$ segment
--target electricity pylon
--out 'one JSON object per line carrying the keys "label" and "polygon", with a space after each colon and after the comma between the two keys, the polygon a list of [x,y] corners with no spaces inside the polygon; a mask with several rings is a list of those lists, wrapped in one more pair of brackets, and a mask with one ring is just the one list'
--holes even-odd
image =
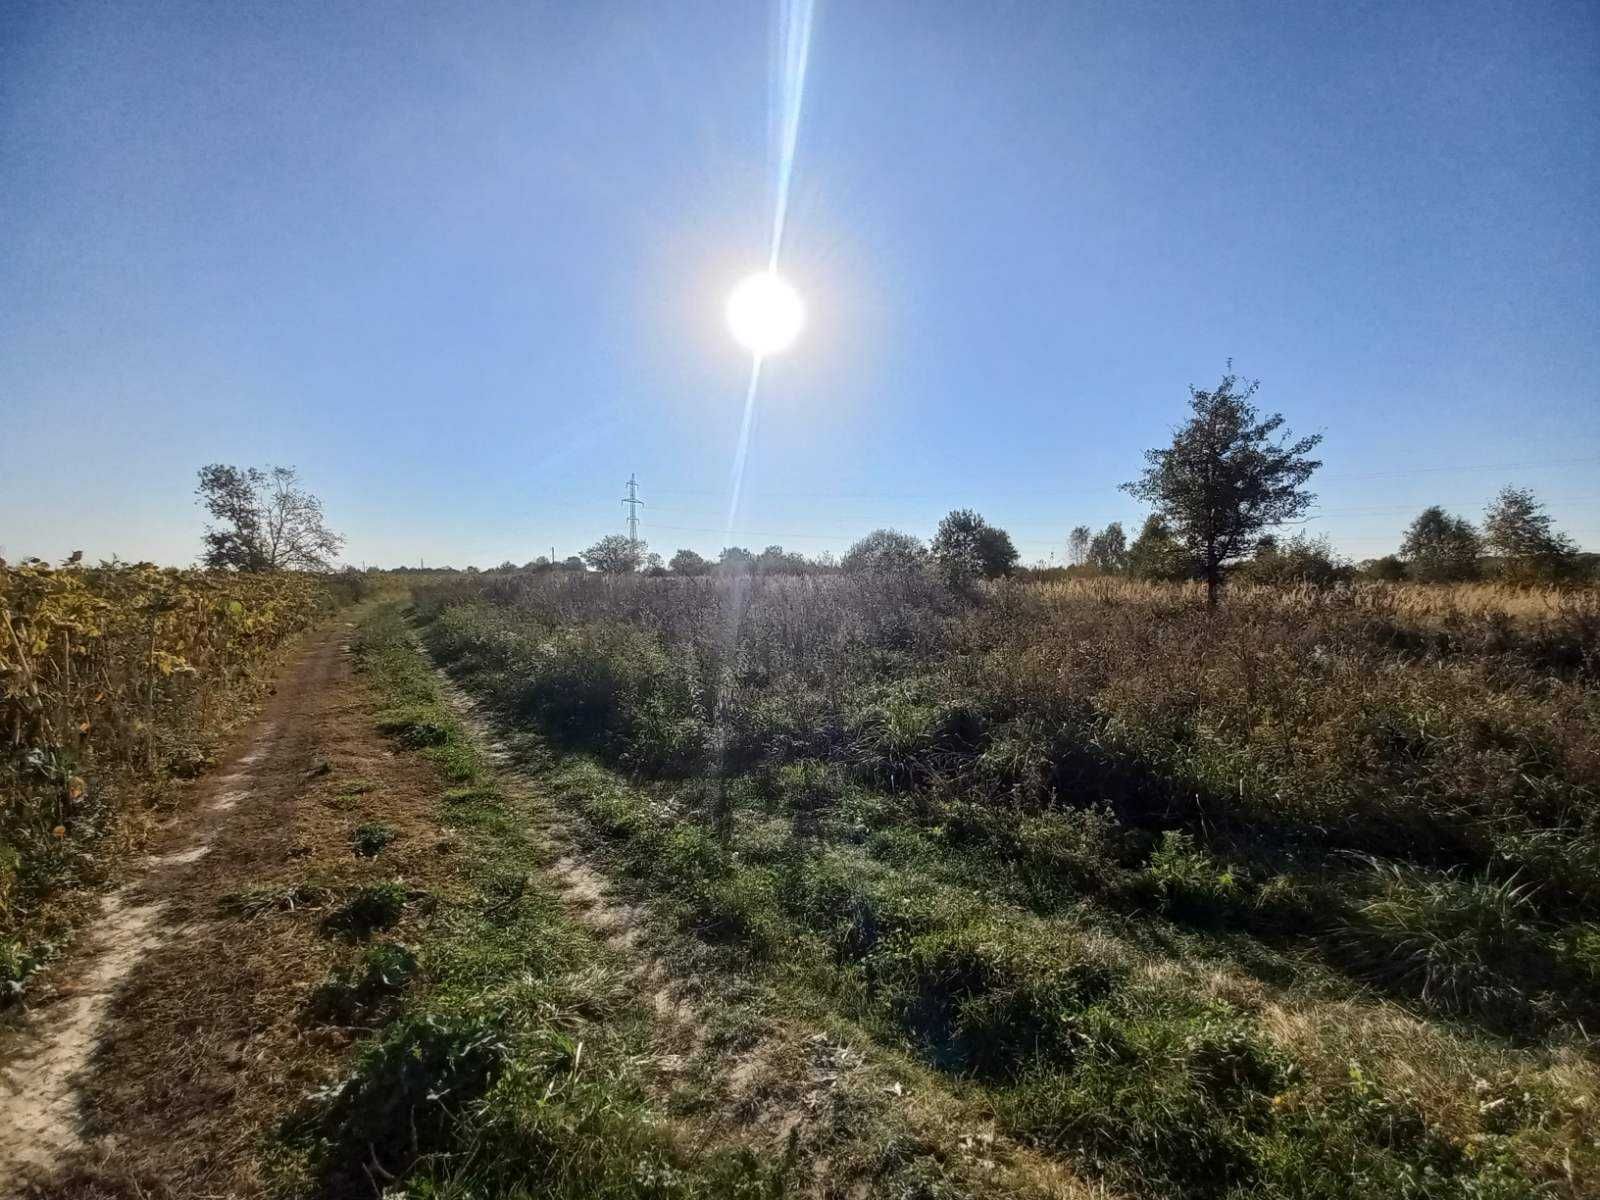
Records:
{"label": "electricity pylon", "polygon": [[628,489],[628,495],[623,498],[621,503],[629,507],[628,526],[630,543],[637,545],[638,541],[637,530],[637,508],[645,503],[637,497],[637,482],[634,474],[630,474],[630,478],[625,485]]}

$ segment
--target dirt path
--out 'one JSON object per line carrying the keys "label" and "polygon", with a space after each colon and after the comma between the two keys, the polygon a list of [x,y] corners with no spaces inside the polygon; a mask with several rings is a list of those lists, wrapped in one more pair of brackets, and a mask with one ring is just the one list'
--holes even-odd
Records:
{"label": "dirt path", "polygon": [[[21,1034],[0,1047],[0,1194],[66,1200],[163,1197],[257,1197],[275,1189],[261,1148],[276,1125],[344,1071],[352,1045],[369,1030],[309,1018],[308,1002],[321,982],[352,962],[355,948],[328,935],[321,919],[345,889],[393,878],[442,898],[460,885],[452,832],[439,823],[440,776],[424,755],[396,753],[374,728],[372,696],[351,674],[347,625],[312,636],[257,720],[239,734],[152,840],[150,855],[105,902],[69,960],[56,968]],[[827,1179],[839,1153],[849,1154],[851,1113],[894,1108],[896,1127],[948,1155],[962,1175],[1009,1181],[1024,1193],[1084,1197],[1090,1191],[1064,1171],[996,1138],[984,1116],[900,1089],[905,1067],[859,1042],[773,1012],[730,1041],[715,963],[688,961],[661,940],[647,909],[623,897],[561,813],[535,804],[546,880],[574,918],[629,965],[642,1002],[653,1012],[660,1101],[673,1112],[693,1095],[691,1124],[712,1141],[732,1141],[777,1154],[796,1146],[815,1175],[817,1194],[868,1195],[860,1183],[840,1190]],[[465,697],[452,687],[449,692],[490,749],[506,782],[529,795],[540,791]],[[433,934],[431,909],[419,904],[391,933],[402,942],[425,945]],[[396,837],[375,859],[354,852],[352,833],[375,820]]]}
{"label": "dirt path", "polygon": [[[253,982],[238,977],[252,957],[231,947],[227,921],[217,915],[216,897],[260,881],[273,867],[293,858],[307,820],[300,809],[309,783],[326,771],[329,742],[339,732],[329,718],[340,702],[339,684],[349,675],[343,651],[350,629],[342,623],[313,635],[281,676],[262,713],[226,745],[218,769],[204,777],[152,838],[149,854],[105,901],[68,960],[53,969],[23,1028],[0,1049],[0,1191],[107,1195],[107,1162],[127,1194],[208,1194],[180,1186],[140,1138],[154,1134],[154,1145],[221,1161],[228,1154],[216,1120],[195,1119],[197,1111],[227,1109],[227,1092],[241,1090],[235,1078],[256,1034],[262,1006],[246,1004],[246,1029],[225,1019]],[[185,1138],[199,1131],[210,1144],[200,1150]]]}

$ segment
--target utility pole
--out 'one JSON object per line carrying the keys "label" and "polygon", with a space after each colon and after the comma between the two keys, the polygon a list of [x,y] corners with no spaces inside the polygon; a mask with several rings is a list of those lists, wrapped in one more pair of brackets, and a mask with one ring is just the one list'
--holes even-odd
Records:
{"label": "utility pole", "polygon": [[637,545],[638,541],[637,530],[637,507],[645,503],[637,497],[637,483],[635,475],[631,473],[630,478],[625,485],[628,489],[628,495],[622,499],[621,503],[629,507],[628,525],[630,543]]}

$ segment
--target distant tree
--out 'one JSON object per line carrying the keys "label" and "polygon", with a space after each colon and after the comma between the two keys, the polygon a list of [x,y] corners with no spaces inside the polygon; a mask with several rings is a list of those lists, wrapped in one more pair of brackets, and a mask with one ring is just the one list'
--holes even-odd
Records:
{"label": "distant tree", "polygon": [[1250,582],[1268,584],[1289,584],[1306,583],[1324,586],[1346,580],[1353,575],[1354,569],[1337,555],[1326,535],[1312,535],[1302,532],[1285,541],[1272,538],[1261,538],[1255,556],[1239,568],[1240,574]]}
{"label": "distant tree", "polygon": [[674,574],[685,576],[702,576],[710,573],[711,565],[704,557],[689,549],[679,549],[670,560],[669,567]]}
{"label": "distant tree", "polygon": [[909,534],[892,529],[877,529],[853,544],[842,559],[841,566],[848,573],[901,573],[917,571],[923,568],[928,560],[928,550],[921,540]]}
{"label": "distant tree", "polygon": [[1146,451],[1146,468],[1140,479],[1123,485],[1125,491],[1151,504],[1170,523],[1178,539],[1195,561],[1198,572],[1207,583],[1207,603],[1214,608],[1227,565],[1247,553],[1264,530],[1302,516],[1315,498],[1303,486],[1321,463],[1306,456],[1321,442],[1321,434],[1290,441],[1281,413],[1263,419],[1251,402],[1260,383],[1242,384],[1230,370],[1212,392],[1190,388],[1192,416],[1175,434],[1170,447]]}
{"label": "distant tree", "polygon": [[1477,578],[1478,560],[1482,550],[1478,532],[1466,519],[1449,514],[1437,504],[1427,508],[1412,522],[1403,538],[1398,557],[1406,564],[1406,574],[1412,579],[1428,582],[1454,582]]}
{"label": "distant tree", "polygon": [[587,568],[583,558],[577,555],[573,555],[568,557],[560,564],[561,568],[570,571],[584,572]]}
{"label": "distant tree", "polygon": [[1530,490],[1506,486],[1486,510],[1484,522],[1484,540],[1489,550],[1501,559],[1505,573],[1511,578],[1525,581],[1563,579],[1574,574],[1579,558],[1577,545],[1568,535],[1554,530],[1552,519]]}
{"label": "distant tree", "polygon": [[1020,557],[1006,531],[990,525],[972,509],[952,510],[941,522],[930,547],[932,556],[947,580],[956,583],[979,577],[993,579],[1009,574]]}
{"label": "distant tree", "polygon": [[769,545],[754,561],[754,570],[759,574],[803,574],[807,568],[807,564],[803,556],[797,552],[786,552],[781,545]]}
{"label": "distant tree", "polygon": [[1407,578],[1406,563],[1397,555],[1392,554],[1361,563],[1360,574],[1368,579],[1381,582],[1400,582]]}
{"label": "distant tree", "polygon": [[525,563],[522,569],[526,571],[535,572],[544,572],[550,570],[552,566],[551,562],[546,556],[540,556],[535,559]]}
{"label": "distant tree", "polygon": [[748,574],[753,571],[756,557],[749,549],[741,547],[725,547],[719,556],[718,565],[720,571],[730,574]]}
{"label": "distant tree", "polygon": [[1136,578],[1155,581],[1177,581],[1192,578],[1193,568],[1183,547],[1176,538],[1167,522],[1159,514],[1151,514],[1145,521],[1139,535],[1128,549],[1126,555],[1128,573]]}
{"label": "distant tree", "polygon": [[1118,573],[1126,569],[1128,564],[1128,552],[1126,535],[1120,522],[1111,522],[1091,539],[1087,553],[1087,564],[1103,573]]}
{"label": "distant tree", "polygon": [[505,560],[494,569],[498,572],[513,572],[519,569],[513,561]]}
{"label": "distant tree", "polygon": [[655,552],[649,552],[644,555],[640,568],[644,573],[652,577],[658,577],[665,576],[668,572],[660,554]]}
{"label": "distant tree", "polygon": [[1087,525],[1078,525],[1070,531],[1067,542],[1067,553],[1069,565],[1082,566],[1088,563],[1089,548],[1092,536],[1091,531]]}
{"label": "distant tree", "polygon": [[328,570],[344,539],[327,527],[320,499],[301,488],[294,467],[240,468],[223,464],[210,464],[200,469],[197,497],[218,525],[208,525],[204,534],[205,550],[201,559],[208,568],[257,572],[284,570]]}
{"label": "distant tree", "polygon": [[591,568],[606,575],[619,575],[635,572],[644,564],[647,549],[644,543],[632,541],[624,535],[615,534],[605,536],[582,553],[582,560]]}

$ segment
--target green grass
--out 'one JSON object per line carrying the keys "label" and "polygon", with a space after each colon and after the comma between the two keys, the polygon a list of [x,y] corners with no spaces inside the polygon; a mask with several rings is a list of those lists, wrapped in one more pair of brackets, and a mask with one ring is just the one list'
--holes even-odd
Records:
{"label": "green grass", "polygon": [[[595,845],[714,951],[722,971],[761,970],[791,980],[809,971],[812,994],[892,1047],[906,1047],[947,1075],[953,1088],[979,1087],[1010,1132],[1128,1188],[1169,1196],[1299,1196],[1534,1197],[1549,1188],[1518,1162],[1518,1149],[1541,1155],[1555,1126],[1582,1118],[1581,1100],[1547,1109],[1530,1121],[1464,1131],[1435,1121],[1404,1089],[1377,1083],[1374,1069],[1393,1066],[1374,1047],[1346,1046],[1345,1067],[1328,1079],[1326,1059],[1307,1064],[1276,1042],[1253,1005],[1206,995],[1204,976],[1229,964],[1209,937],[1149,924],[1168,909],[1200,910],[1206,921],[1241,901],[1225,872],[1182,839],[1165,839],[1142,874],[1147,914],[1130,923],[1072,905],[1042,916],[986,900],[936,836],[844,847],[770,836],[770,824],[740,823],[726,847],[707,826],[688,823],[597,763],[568,759],[551,777],[561,796],[584,816]],[[1292,961],[1265,961],[1262,970],[1291,981],[1299,977]],[[1151,974],[1150,967],[1176,953],[1189,967]],[[1338,982],[1314,972],[1307,1002]],[[1428,1046],[1416,1045],[1416,1065],[1426,1073]],[[1002,883],[991,865],[983,870],[992,886]]]}
{"label": "green grass", "polygon": [[[401,745],[434,758],[454,788],[441,787],[440,817],[460,832],[467,877],[458,893],[440,896],[424,940],[404,953],[382,942],[319,989],[316,1013],[386,1019],[360,1050],[350,1074],[318,1096],[283,1128],[277,1188],[282,1195],[371,1196],[367,1164],[380,1164],[389,1194],[439,1198],[500,1196],[635,1197],[769,1196],[781,1193],[786,1167],[733,1151],[693,1150],[681,1144],[647,1097],[645,1069],[649,1022],[619,971],[591,936],[572,925],[549,893],[525,886],[508,905],[506,881],[533,877],[539,852],[525,832],[527,817],[497,788],[481,753],[440,698],[432,671],[415,649],[398,608],[388,604],[368,615],[357,642],[358,662],[385,707],[379,723]],[[410,899],[401,880],[360,892],[338,910],[349,928],[378,929]]]}

